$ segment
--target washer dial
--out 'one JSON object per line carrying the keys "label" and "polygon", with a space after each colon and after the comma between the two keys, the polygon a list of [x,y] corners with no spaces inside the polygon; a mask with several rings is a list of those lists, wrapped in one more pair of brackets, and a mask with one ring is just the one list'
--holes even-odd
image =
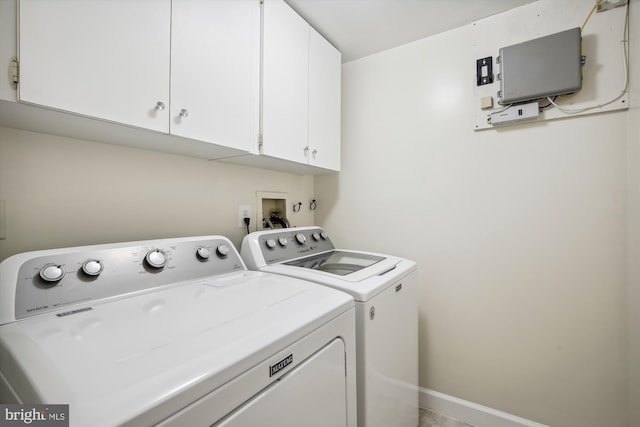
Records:
{"label": "washer dial", "polygon": [[95,277],[101,274],[104,268],[103,264],[99,260],[92,259],[85,261],[82,265],[82,269],[83,273],[89,276]]}
{"label": "washer dial", "polygon": [[196,254],[197,258],[201,260],[205,260],[209,259],[210,255],[210,250],[207,248],[203,247],[199,247],[198,249],[197,247]]}
{"label": "washer dial", "polygon": [[297,233],[295,236],[296,240],[299,244],[302,244],[306,243],[306,239],[307,240],[305,235],[301,233]]}
{"label": "washer dial", "polygon": [[153,249],[148,251],[145,257],[145,261],[149,267],[156,269],[160,269],[166,266],[168,261],[166,254],[162,250],[158,249]]}
{"label": "washer dial", "polygon": [[286,237],[279,237],[278,239],[278,243],[282,246],[284,247],[285,246],[288,244],[288,239],[287,241]]}
{"label": "washer dial", "polygon": [[39,272],[39,275],[43,281],[44,281],[48,284],[53,284],[59,281],[63,278],[66,273],[62,265],[52,264],[47,264],[41,268]]}
{"label": "washer dial", "polygon": [[266,246],[270,249],[274,249],[276,246],[276,241],[273,239],[267,239],[265,242]]}
{"label": "washer dial", "polygon": [[230,249],[227,245],[223,244],[220,244],[216,249],[216,253],[217,253],[219,257],[224,258],[229,254]]}

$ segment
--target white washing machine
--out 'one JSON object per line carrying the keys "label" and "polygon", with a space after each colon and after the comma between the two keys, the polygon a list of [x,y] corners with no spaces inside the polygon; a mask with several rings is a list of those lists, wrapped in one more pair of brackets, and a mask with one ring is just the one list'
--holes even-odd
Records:
{"label": "white washing machine", "polygon": [[241,254],[247,265],[251,269],[304,279],[347,292],[354,297],[356,305],[357,374],[358,392],[358,426],[363,427],[417,427],[419,418],[418,397],[418,323],[416,269],[415,262],[400,257],[350,250],[337,250],[324,230],[318,227],[300,227],[291,229],[259,231],[246,235],[242,243]]}
{"label": "white washing machine", "polygon": [[69,425],[74,426],[282,426],[356,426],[355,326],[353,297],[306,281],[248,270],[230,241],[222,236],[205,236],[47,250],[15,255],[0,263],[0,403],[24,403],[25,412],[30,404],[69,404]]}

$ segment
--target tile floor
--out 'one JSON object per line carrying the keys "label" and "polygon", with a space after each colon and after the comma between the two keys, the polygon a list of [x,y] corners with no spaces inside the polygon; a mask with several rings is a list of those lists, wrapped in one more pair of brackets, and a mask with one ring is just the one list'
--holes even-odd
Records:
{"label": "tile floor", "polygon": [[471,425],[456,419],[452,418],[424,409],[420,409],[419,426],[417,427],[475,427]]}

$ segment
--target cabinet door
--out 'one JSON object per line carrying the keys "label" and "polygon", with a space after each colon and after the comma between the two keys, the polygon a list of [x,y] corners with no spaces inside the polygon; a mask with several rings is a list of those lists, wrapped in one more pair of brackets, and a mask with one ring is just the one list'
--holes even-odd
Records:
{"label": "cabinet door", "polygon": [[340,154],[341,138],[340,134],[341,112],[341,53],[327,41],[315,29],[310,30],[309,51],[309,165],[340,171]]}
{"label": "cabinet door", "polygon": [[[17,55],[16,45],[17,46],[17,24],[15,19],[17,6],[15,1],[0,1],[0,56],[6,65],[5,69],[9,68],[9,64],[10,58],[15,58]],[[5,71],[5,77],[0,80],[0,100],[16,101],[16,92],[8,75],[8,71]]]}
{"label": "cabinet door", "polygon": [[258,105],[260,22],[260,7],[258,1],[239,0],[174,0],[172,13],[170,130],[172,134],[249,151],[258,133]]}
{"label": "cabinet door", "polygon": [[[19,0],[19,53],[20,69],[19,100],[80,114],[168,133],[170,20],[171,0]],[[164,111],[155,107],[159,101],[167,107]]]}
{"label": "cabinet door", "polygon": [[307,164],[308,138],[308,55],[309,25],[282,0],[265,0],[263,10],[263,65],[262,108],[263,154]]}

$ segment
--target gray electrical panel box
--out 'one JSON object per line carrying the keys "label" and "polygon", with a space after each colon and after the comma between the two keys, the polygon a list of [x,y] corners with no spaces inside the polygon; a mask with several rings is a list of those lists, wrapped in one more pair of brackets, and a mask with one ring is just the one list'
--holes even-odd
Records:
{"label": "gray electrical panel box", "polygon": [[582,84],[581,29],[575,28],[525,42],[501,48],[499,52],[500,64],[500,85],[499,104],[504,105],[546,97],[573,93],[581,89]]}

